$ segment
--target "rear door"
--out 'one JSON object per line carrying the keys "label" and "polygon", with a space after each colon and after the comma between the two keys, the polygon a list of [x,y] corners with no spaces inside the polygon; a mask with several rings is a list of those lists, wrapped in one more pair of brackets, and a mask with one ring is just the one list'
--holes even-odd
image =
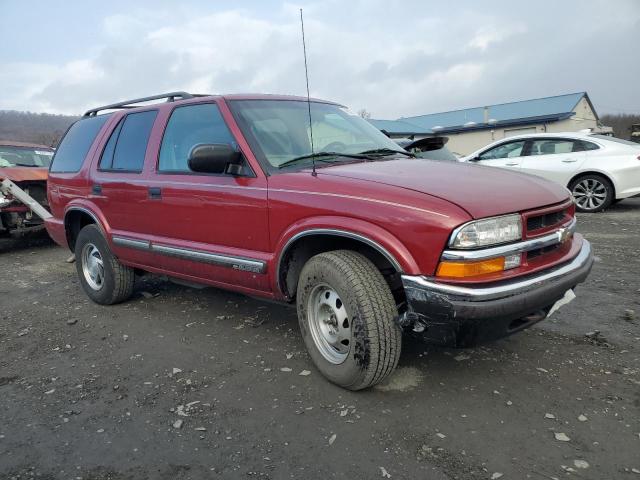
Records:
{"label": "rear door", "polygon": [[484,165],[512,169],[516,169],[520,168],[522,157],[525,148],[526,140],[514,140],[502,143],[483,152],[474,160],[478,163]]}
{"label": "rear door", "polygon": [[112,131],[103,148],[97,164],[93,171],[90,181],[90,197],[104,214],[110,226],[114,250],[119,257],[127,262],[143,265],[153,264],[157,261],[156,256],[141,239],[146,234],[149,224],[149,218],[145,203],[148,193],[147,185],[143,176],[143,170],[149,137],[158,114],[158,110],[147,110],[128,114],[123,116]]}
{"label": "rear door", "polygon": [[530,139],[527,148],[528,155],[522,158],[521,167],[521,171],[527,173],[534,174],[563,185],[567,185],[569,181],[585,159],[584,149],[581,141],[572,139],[552,137],[554,138],[540,138]]}
{"label": "rear door", "polygon": [[266,273],[266,262],[269,257],[269,239],[267,193],[267,180],[263,173],[252,168],[246,158],[240,175],[195,173],[188,168],[188,157],[194,146],[204,144],[228,144],[239,151],[239,144],[224,118],[221,108],[227,106],[214,102],[177,105],[170,113],[158,150],[157,159],[150,167],[144,204],[145,214],[151,223],[152,248],[162,256],[161,263],[164,269],[184,277],[249,288],[253,290],[268,291],[270,287]]}

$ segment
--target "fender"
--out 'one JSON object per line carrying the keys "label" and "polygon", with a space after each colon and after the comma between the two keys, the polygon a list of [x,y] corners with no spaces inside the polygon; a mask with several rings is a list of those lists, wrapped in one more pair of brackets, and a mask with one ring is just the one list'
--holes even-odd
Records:
{"label": "fender", "polygon": [[401,241],[391,233],[377,225],[361,220],[347,217],[335,216],[318,216],[304,219],[293,224],[281,234],[276,244],[273,260],[275,264],[271,270],[275,273],[272,277],[273,283],[277,292],[282,292],[279,280],[281,263],[284,256],[291,245],[297,240],[305,236],[314,235],[328,235],[341,236],[358,240],[372,247],[382,254],[400,273],[419,274],[419,268],[414,258]]}

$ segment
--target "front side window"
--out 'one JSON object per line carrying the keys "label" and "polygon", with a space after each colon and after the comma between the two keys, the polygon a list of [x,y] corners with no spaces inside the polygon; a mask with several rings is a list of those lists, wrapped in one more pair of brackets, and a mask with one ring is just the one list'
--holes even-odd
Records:
{"label": "front side window", "polygon": [[538,140],[531,141],[530,156],[572,153],[570,152],[580,151],[580,144],[576,145],[576,142],[566,139],[542,139]]}
{"label": "front side window", "polygon": [[[311,129],[309,123],[309,106],[307,102],[294,100],[235,100],[230,102],[233,114],[254,151],[268,171],[276,172],[280,166],[296,158],[312,154],[311,139],[313,135],[313,152],[334,152],[354,155],[371,150],[386,149],[398,151],[400,147],[381,132],[359,116],[350,114],[345,109],[333,104],[311,102]],[[351,160],[346,157],[337,156],[325,161],[337,162]],[[295,167],[307,166],[313,161],[310,159],[290,166]]]}
{"label": "front side window", "polygon": [[8,146],[0,146],[0,167],[13,167],[17,166],[34,167],[43,167],[48,168],[50,165],[52,156],[54,154],[52,150],[41,149],[30,147]]}
{"label": "front side window", "polygon": [[144,164],[146,150],[150,134],[157,115],[156,110],[142,112],[129,114],[121,120],[112,133],[106,145],[100,160],[99,168],[102,170],[113,170],[135,172],[141,172]]}
{"label": "front side window", "polygon": [[193,148],[198,145],[207,144],[229,144],[237,148],[234,138],[227,126],[216,104],[199,104],[183,106],[175,108],[167,124],[162,141],[159,158],[158,170],[162,172],[191,172],[188,166],[188,158]]}
{"label": "front side window", "polygon": [[483,153],[479,156],[479,160],[484,160],[499,159],[516,157],[520,157],[522,153],[525,143],[524,139],[523,141],[516,141],[502,144],[491,149]]}
{"label": "front side window", "polygon": [[90,148],[104,124],[110,115],[99,115],[99,116],[83,118],[72,125],[63,138],[53,158],[50,171],[57,173],[73,173],[79,171]]}

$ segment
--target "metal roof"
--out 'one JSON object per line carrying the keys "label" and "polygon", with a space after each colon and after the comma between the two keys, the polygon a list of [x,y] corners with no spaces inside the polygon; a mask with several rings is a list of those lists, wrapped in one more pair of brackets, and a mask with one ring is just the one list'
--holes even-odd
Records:
{"label": "metal roof", "polygon": [[520,125],[530,123],[550,122],[569,118],[575,114],[573,111],[582,98],[586,98],[595,114],[595,110],[586,92],[580,92],[555,96],[458,110],[410,117],[402,117],[398,120],[407,123],[436,132],[456,132],[482,129],[500,126]]}
{"label": "metal roof", "polygon": [[369,123],[370,123],[380,130],[392,134],[406,135],[425,134],[431,134],[433,132],[427,128],[424,128],[415,124],[399,120],[368,119]]}

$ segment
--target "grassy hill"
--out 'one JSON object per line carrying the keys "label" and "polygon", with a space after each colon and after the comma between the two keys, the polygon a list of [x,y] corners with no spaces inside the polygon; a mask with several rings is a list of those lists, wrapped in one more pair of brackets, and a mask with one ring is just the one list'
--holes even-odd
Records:
{"label": "grassy hill", "polygon": [[36,143],[52,146],[56,146],[60,139],[67,129],[78,117],[61,115],[15,111],[6,111],[0,110],[0,140],[9,140]]}

